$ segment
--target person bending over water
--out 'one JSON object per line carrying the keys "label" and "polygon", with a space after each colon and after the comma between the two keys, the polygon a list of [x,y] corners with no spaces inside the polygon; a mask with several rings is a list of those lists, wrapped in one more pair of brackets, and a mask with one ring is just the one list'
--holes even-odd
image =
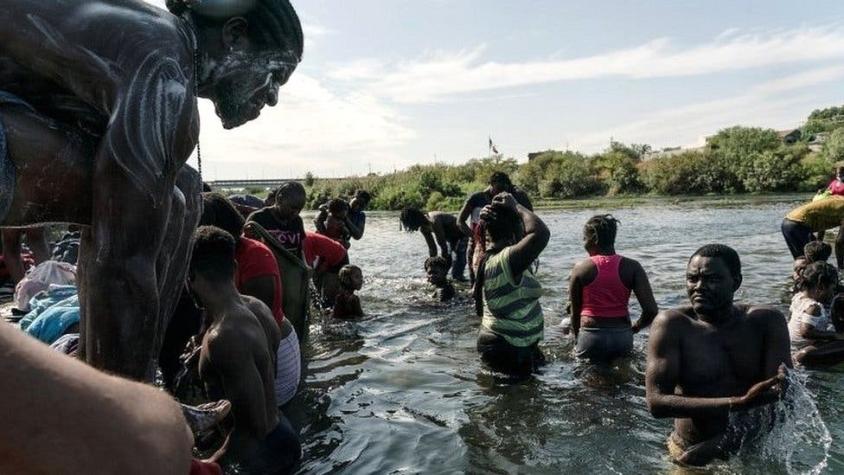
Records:
{"label": "person bending over water", "polygon": [[360,290],[363,284],[363,278],[361,269],[353,265],[346,265],[338,272],[338,280],[340,285],[340,289],[335,298],[332,314],[333,317],[343,319],[350,319],[359,318],[363,316],[360,299],[354,292]]}
{"label": "person bending over water", "polygon": [[273,362],[273,353],[268,341],[268,335],[258,313],[263,313],[266,320],[272,320],[271,311],[259,300],[239,294],[234,284],[235,268],[235,241],[229,233],[212,226],[203,226],[196,231],[192,257],[189,268],[189,286],[205,310],[208,328],[203,338],[199,366],[200,376],[211,400],[226,399],[231,402],[235,425],[229,437],[229,449],[224,461],[237,464],[241,467],[241,473],[275,474],[292,471],[302,454],[298,437],[277,408]]}
{"label": "person bending over water", "polygon": [[[657,418],[674,417],[674,430],[668,440],[669,454],[678,463],[702,466],[717,458],[725,459],[739,448],[744,437],[753,435],[752,431],[766,429],[751,419],[753,414],[739,412],[776,401],[783,394],[786,367],[792,367],[785,316],[771,308],[733,304],[733,296],[742,283],[741,264],[737,252],[726,245],[712,244],[702,247],[693,254],[687,266],[686,287],[691,305],[662,311],[658,314],[651,327],[648,348],[646,379],[646,397],[650,412]],[[737,413],[743,421],[740,427],[730,427],[730,413]]]}
{"label": "person bending over water", "polygon": [[440,256],[426,258],[425,267],[428,282],[438,289],[434,292],[433,297],[442,302],[450,301],[455,295],[455,288],[448,280],[447,275],[449,267],[449,262],[444,258]]}
{"label": "person bending over water", "polygon": [[[781,230],[790,251],[794,259],[802,257],[805,245],[811,241],[820,240],[827,229],[841,226],[844,221],[844,196],[831,196],[831,197],[805,204],[791,211],[782,221]],[[835,242],[835,252],[839,270],[844,268],[844,233],[839,232]]]}
{"label": "person bending over water", "polygon": [[[647,275],[641,265],[636,261],[616,254],[614,245],[619,221],[610,215],[598,215],[589,219],[584,227],[583,234],[584,246],[590,257],[576,264],[571,274],[569,293],[572,311],[571,326],[577,342],[576,351],[579,358],[587,358],[595,362],[609,362],[617,358],[629,355],[633,348],[633,334],[650,325],[658,310]],[[642,314],[637,322],[631,326],[628,304],[632,289],[642,307]]]}
{"label": "person bending over water", "polygon": [[545,360],[537,345],[543,338],[544,322],[543,313],[539,301],[542,291],[540,284],[529,268],[548,243],[550,232],[541,219],[528,209],[518,204],[512,194],[502,193],[494,198],[492,203],[482,210],[480,218],[485,227],[488,241],[491,245],[479,267],[478,280],[475,285],[476,313],[483,318],[476,346],[483,361],[496,370],[515,375],[525,375],[533,373]]}
{"label": "person bending over water", "polygon": [[464,272],[466,265],[468,238],[460,229],[457,223],[457,219],[451,214],[434,211],[426,214],[415,208],[405,208],[400,215],[400,221],[403,228],[411,232],[419,230],[425,239],[428,246],[429,256],[433,257],[438,255],[437,246],[439,246],[440,254],[447,262],[452,271],[452,279],[459,281],[465,281]]}
{"label": "person bending over water", "polygon": [[792,344],[798,351],[793,358],[799,363],[808,366],[837,364],[844,360],[844,333],[837,333],[828,310],[833,300],[838,282],[838,272],[834,267],[823,261],[811,263],[804,269],[798,282],[798,292],[794,295],[790,309],[790,318],[788,326]]}

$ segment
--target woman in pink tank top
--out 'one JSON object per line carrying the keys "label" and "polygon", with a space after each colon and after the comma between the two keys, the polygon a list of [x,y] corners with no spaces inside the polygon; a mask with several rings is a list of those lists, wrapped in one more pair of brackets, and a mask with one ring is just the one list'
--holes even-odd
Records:
{"label": "woman in pink tank top", "polygon": [[[571,329],[577,341],[576,352],[578,357],[587,358],[594,362],[608,362],[630,354],[633,347],[633,334],[650,325],[658,310],[646,273],[637,261],[615,253],[615,240],[619,221],[610,215],[598,215],[589,219],[584,227],[583,236],[584,246],[590,257],[575,265],[572,271],[569,288],[569,297],[571,308]],[[631,293],[635,293],[642,310],[640,318],[632,326],[628,304]]]}

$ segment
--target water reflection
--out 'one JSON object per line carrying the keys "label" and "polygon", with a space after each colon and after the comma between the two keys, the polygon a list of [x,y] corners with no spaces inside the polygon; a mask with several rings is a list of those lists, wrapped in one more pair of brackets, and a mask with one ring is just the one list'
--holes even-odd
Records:
{"label": "water reflection", "polygon": [[[537,273],[546,291],[542,301],[546,322],[546,338],[541,347],[549,362],[538,376],[510,385],[480,366],[474,345],[479,324],[467,297],[447,305],[432,302],[422,267],[428,252],[421,235],[398,232],[397,214],[370,212],[365,240],[352,243],[351,260],[363,268],[366,282],[360,294],[367,317],[361,321],[339,326],[322,320],[314,326],[305,349],[308,362],[305,389],[291,404],[292,416],[304,435],[306,459],[301,473],[626,473],[683,472],[668,461],[664,443],[671,426],[670,420],[655,420],[648,414],[644,398],[644,350],[647,332],[635,336],[636,356],[614,368],[597,369],[577,362],[572,355],[573,342],[559,327],[564,308],[568,273],[575,262],[585,257],[580,242],[581,226],[593,213],[611,212],[622,221],[616,246],[624,254],[641,262],[649,275],[660,309],[685,303],[684,273],[687,259],[700,245],[718,241],[735,247],[742,256],[744,284],[738,297],[749,302],[772,305],[786,311],[791,261],[779,231],[779,222],[791,205],[786,203],[713,209],[693,205],[630,209],[541,212],[553,234]],[[844,438],[844,416],[837,401],[842,399],[842,373],[811,373],[807,387],[816,394],[820,413],[835,441]],[[785,463],[744,456],[737,460],[708,469],[705,473],[776,473]],[[795,471],[809,470],[818,456],[815,446],[793,456]],[[831,446],[828,473],[844,470],[844,454],[839,446]]]}

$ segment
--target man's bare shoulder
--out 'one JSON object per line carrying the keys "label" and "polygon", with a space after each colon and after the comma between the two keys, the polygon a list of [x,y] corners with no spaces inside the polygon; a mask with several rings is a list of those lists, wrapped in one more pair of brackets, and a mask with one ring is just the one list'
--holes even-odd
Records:
{"label": "man's bare shoulder", "polygon": [[658,328],[673,327],[681,325],[687,325],[697,320],[694,316],[694,311],[691,306],[682,306],[661,310],[655,318],[652,324],[652,328]]}
{"label": "man's bare shoulder", "polygon": [[272,319],[272,311],[264,302],[259,299],[252,296],[246,295],[241,294],[242,300],[247,307],[257,318],[269,316]]}
{"label": "man's bare shoulder", "polygon": [[768,326],[772,325],[776,325],[778,326],[785,323],[786,321],[784,314],[777,309],[767,306],[762,306],[750,305],[746,306],[740,307],[743,311],[748,322],[758,325]]}

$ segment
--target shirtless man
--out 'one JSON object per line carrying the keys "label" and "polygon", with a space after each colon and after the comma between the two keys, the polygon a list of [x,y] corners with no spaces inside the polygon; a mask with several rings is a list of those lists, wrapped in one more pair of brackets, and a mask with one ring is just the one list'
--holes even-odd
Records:
{"label": "shirtless man", "polygon": [[199,366],[200,376],[211,400],[226,399],[231,402],[235,425],[230,436],[226,462],[240,464],[243,473],[286,473],[293,469],[302,453],[297,436],[277,408],[275,389],[274,346],[278,344],[280,336],[269,309],[260,300],[240,295],[234,285],[235,266],[235,240],[229,233],[212,226],[202,226],[197,230],[189,270],[189,283],[192,291],[206,312],[207,330],[203,338]]}
{"label": "shirtless man", "polygon": [[674,417],[674,430],[668,441],[670,455],[677,462],[690,465],[702,466],[717,458],[725,459],[739,448],[743,437],[751,434],[729,426],[730,413],[738,411],[753,426],[752,414],[743,411],[776,401],[783,394],[785,369],[792,366],[788,331],[784,316],[774,309],[733,304],[733,298],[742,281],[739,255],[732,249],[719,243],[702,247],[694,253],[687,266],[686,285],[691,305],[661,312],[653,322],[649,339],[646,378],[647,403],[653,416],[659,418]]}
{"label": "shirtless man", "polygon": [[151,379],[165,324],[177,300],[190,252],[190,238],[198,218],[200,181],[196,174],[183,166],[198,142],[199,124],[196,95],[212,100],[225,128],[233,128],[256,118],[265,104],[276,105],[279,87],[285,83],[302,57],[302,28],[288,0],[209,2],[167,0],[171,14],[139,0],[5,0],[0,11],[0,23],[15,26],[0,29],[0,158],[0,225],[13,227],[52,222],[85,224],[79,261],[80,298],[83,318],[81,352],[93,366],[139,379]]}

